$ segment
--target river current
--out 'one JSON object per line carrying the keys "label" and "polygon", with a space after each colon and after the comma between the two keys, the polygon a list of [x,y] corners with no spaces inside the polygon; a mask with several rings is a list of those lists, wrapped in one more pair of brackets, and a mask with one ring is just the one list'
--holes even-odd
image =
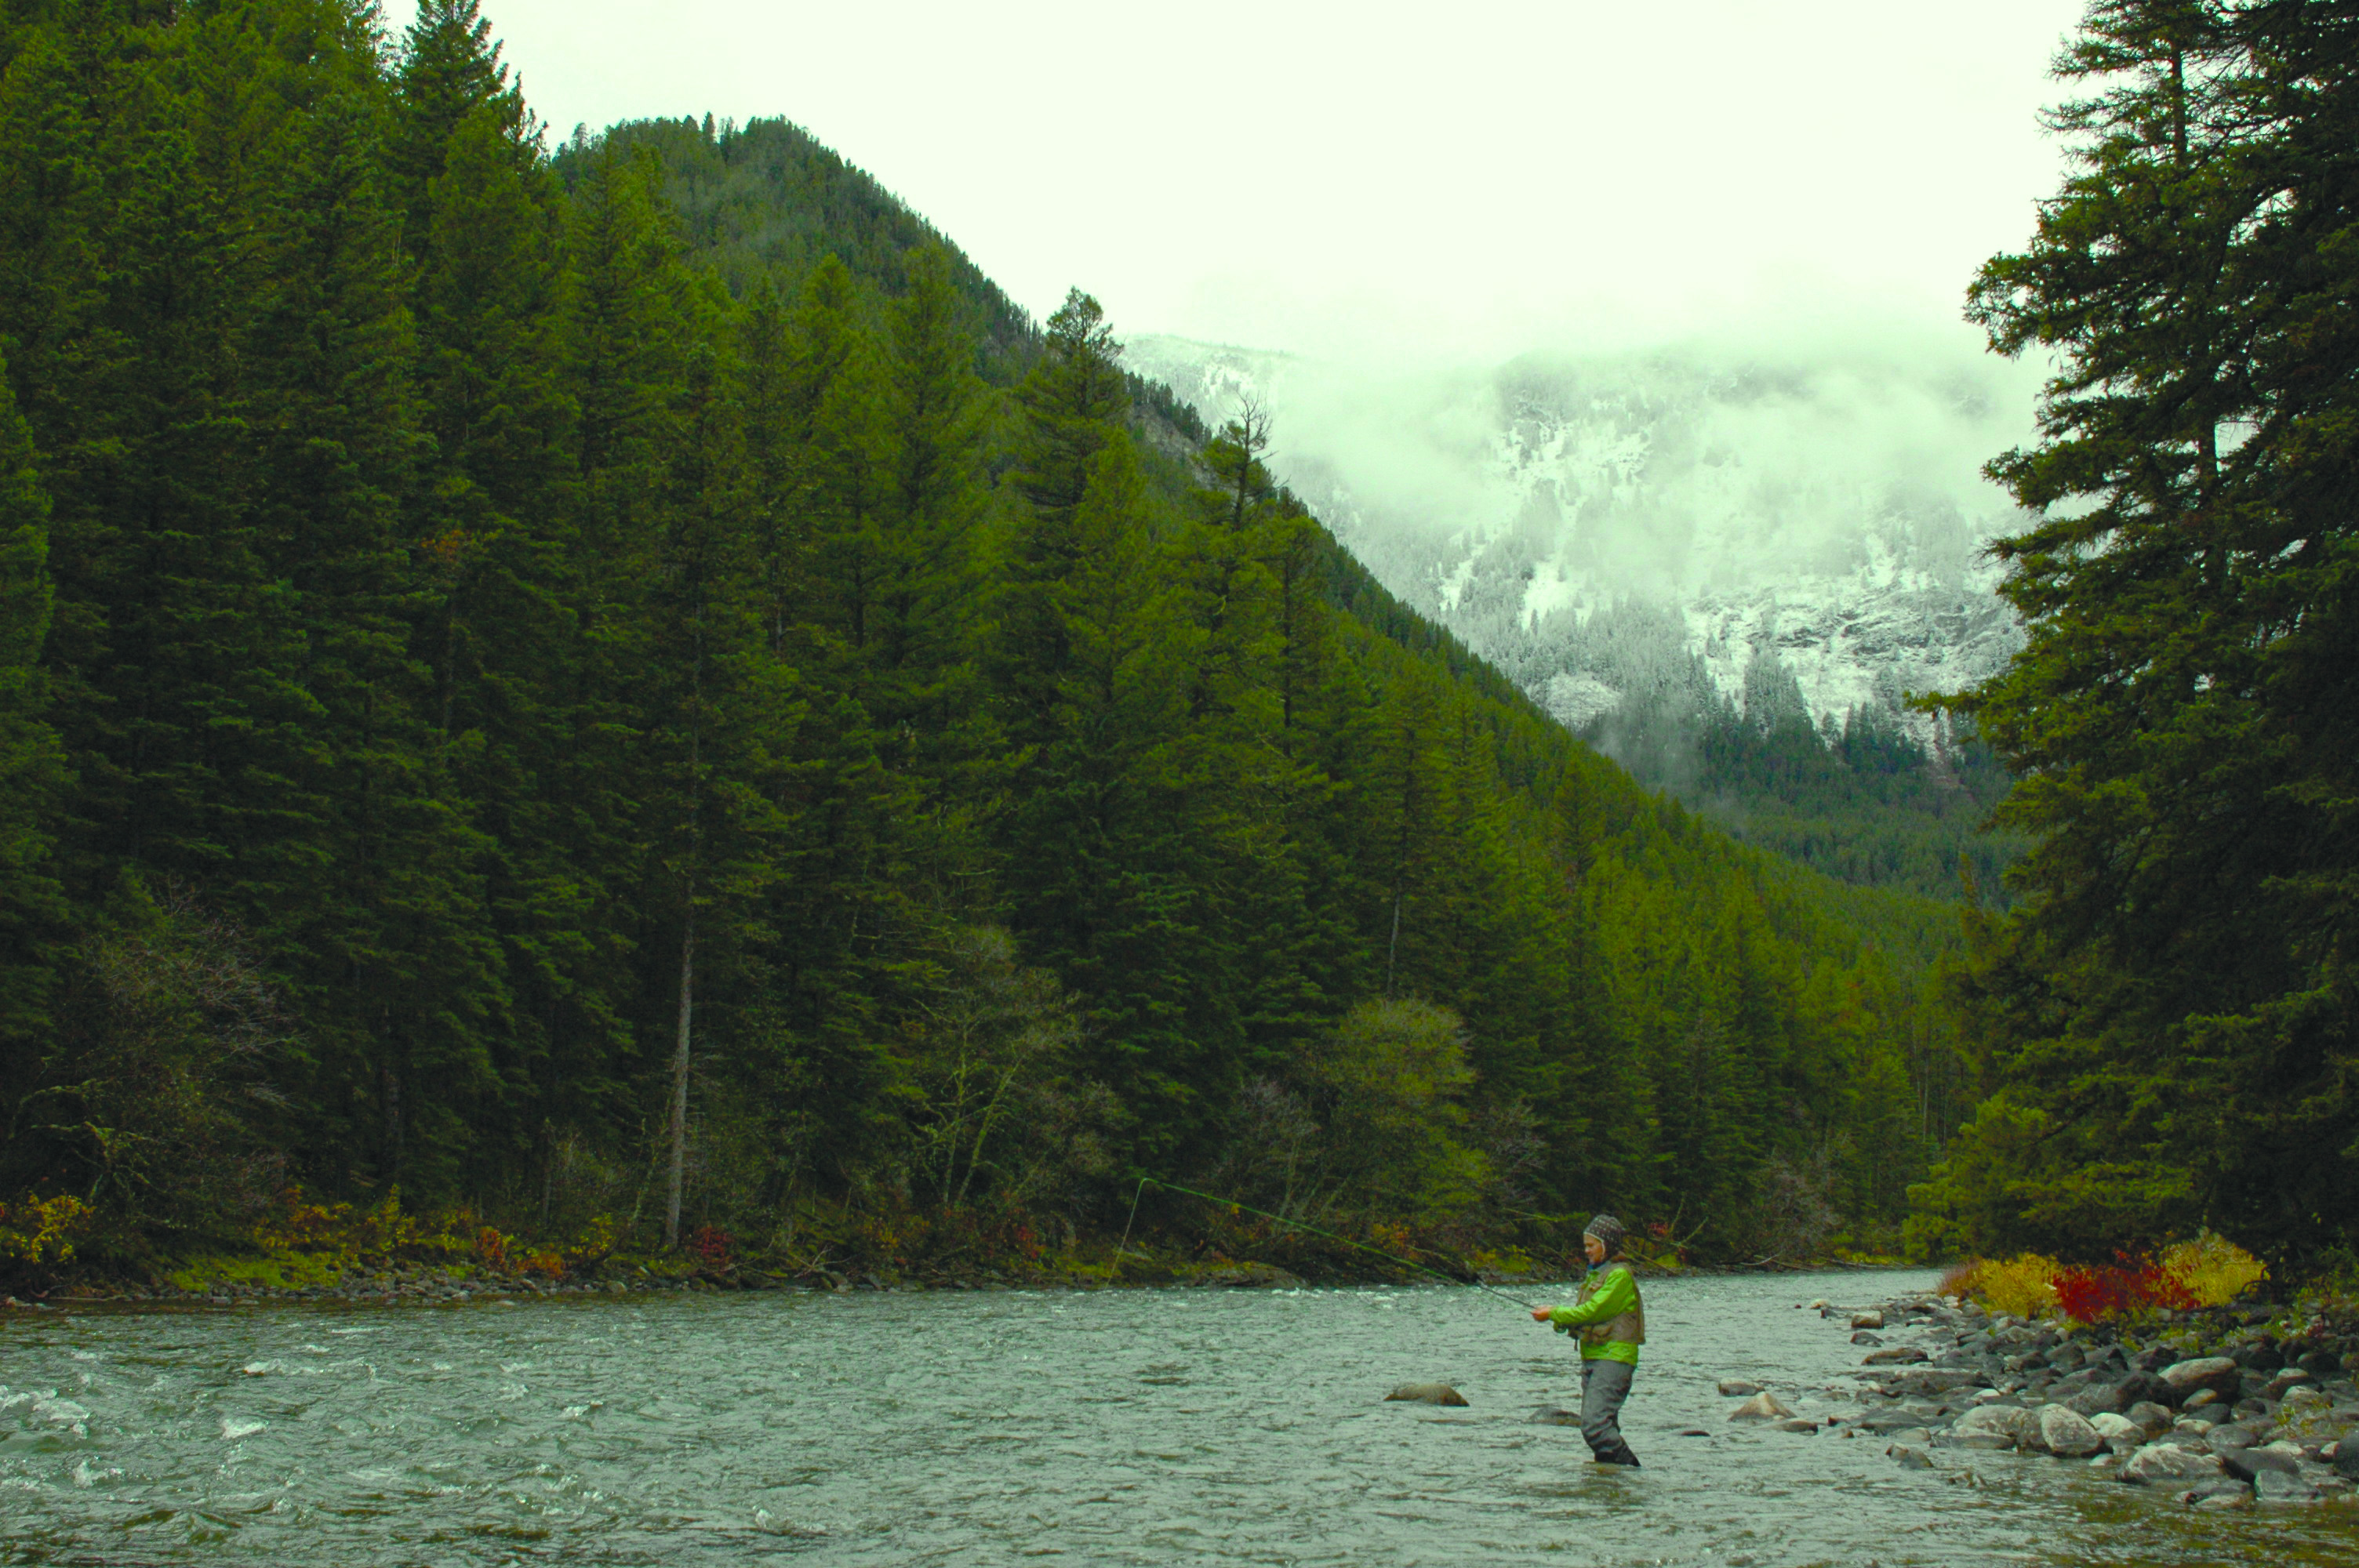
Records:
{"label": "river current", "polygon": [[[1649,1346],[1624,1424],[1644,1469],[1593,1467],[1576,1428],[1533,1423],[1535,1407],[1579,1403],[1574,1347],[1496,1297],[1463,1288],[686,1295],[419,1307],[8,1312],[0,1327],[0,1562],[18,1563],[491,1564],[988,1563],[1057,1558],[1085,1563],[2049,1564],[2343,1563],[2359,1563],[2359,1505],[2201,1516],[2075,1464],[1938,1449],[1933,1472],[1902,1470],[1878,1440],[1733,1427],[1714,1381],[1739,1375],[1765,1383],[1806,1415],[1856,1411],[1840,1379],[1858,1364],[1845,1330],[1797,1305],[1819,1297],[1863,1306],[1930,1283],[1930,1275],[1849,1274],[1650,1281]],[[1468,1409],[1382,1401],[1400,1382],[1452,1382]]]}

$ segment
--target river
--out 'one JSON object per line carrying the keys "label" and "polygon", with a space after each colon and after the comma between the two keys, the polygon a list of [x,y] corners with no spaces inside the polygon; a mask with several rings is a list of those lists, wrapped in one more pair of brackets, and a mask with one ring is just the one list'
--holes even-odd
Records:
{"label": "river", "polygon": [[[1857,1362],[1843,1329],[1796,1306],[1817,1296],[1863,1305],[1930,1283],[1930,1275],[1856,1274],[1662,1280],[1647,1284],[1651,1341],[1625,1425],[1645,1470],[1593,1468],[1577,1429],[1532,1423],[1534,1407],[1579,1401],[1572,1346],[1495,1297],[1463,1289],[683,1295],[420,1307],[8,1312],[0,1325],[0,1561],[12,1563],[490,1564],[986,1563],[1060,1557],[1084,1563],[1625,1564],[2349,1563],[2359,1561],[2359,1505],[2200,1516],[2073,1464],[1940,1450],[1934,1472],[1901,1470],[1875,1440],[1732,1428],[1714,1380],[1737,1374],[1766,1383],[1807,1415],[1855,1409],[1829,1385]],[[1453,1382],[1469,1409],[1381,1402],[1400,1382]]]}

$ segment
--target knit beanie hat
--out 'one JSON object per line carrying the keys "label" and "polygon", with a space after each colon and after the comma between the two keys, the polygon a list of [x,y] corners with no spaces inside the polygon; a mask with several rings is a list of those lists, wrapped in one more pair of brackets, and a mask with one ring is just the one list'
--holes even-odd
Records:
{"label": "knit beanie hat", "polygon": [[1593,1217],[1585,1227],[1584,1235],[1596,1237],[1603,1244],[1607,1258],[1614,1256],[1619,1250],[1625,1230],[1622,1223],[1610,1214],[1599,1214]]}

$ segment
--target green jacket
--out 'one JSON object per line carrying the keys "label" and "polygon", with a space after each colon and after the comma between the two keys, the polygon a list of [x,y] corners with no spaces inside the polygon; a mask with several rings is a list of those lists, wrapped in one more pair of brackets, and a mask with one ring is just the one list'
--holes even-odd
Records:
{"label": "green jacket", "polygon": [[1644,1309],[1635,1277],[1627,1263],[1615,1260],[1593,1268],[1581,1287],[1575,1305],[1552,1308],[1549,1319],[1560,1333],[1578,1330],[1583,1359],[1611,1359],[1636,1366],[1645,1339]]}

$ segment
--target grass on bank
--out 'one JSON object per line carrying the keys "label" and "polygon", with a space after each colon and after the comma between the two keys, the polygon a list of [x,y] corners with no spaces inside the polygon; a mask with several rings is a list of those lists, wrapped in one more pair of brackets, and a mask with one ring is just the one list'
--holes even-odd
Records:
{"label": "grass on bank", "polygon": [[[1075,1286],[1240,1279],[1258,1270],[1324,1281],[1420,1278],[1417,1267],[1396,1267],[1352,1244],[1361,1240],[1451,1277],[1561,1278],[1580,1271],[1573,1249],[1491,1242],[1448,1228],[1375,1223],[1348,1240],[1321,1239],[1239,1213],[1211,1212],[1178,1230],[1146,1225],[1124,1246],[1015,1213],[983,1211],[863,1213],[813,1206],[775,1236],[744,1239],[710,1225],[689,1229],[676,1248],[661,1248],[633,1217],[599,1214],[572,1231],[533,1238],[505,1231],[468,1206],[423,1215],[404,1208],[397,1190],[373,1206],[316,1204],[291,1187],[243,1235],[188,1238],[161,1254],[106,1231],[102,1212],[71,1197],[0,1205],[0,1268],[11,1288],[31,1294],[83,1294],[159,1289],[199,1294],[247,1294],[313,1290],[430,1287],[445,1283],[499,1288],[636,1281],[791,1281],[839,1286],[856,1281],[963,1283],[1056,1282]],[[1681,1266],[1677,1249],[1664,1248],[1660,1267]]]}

